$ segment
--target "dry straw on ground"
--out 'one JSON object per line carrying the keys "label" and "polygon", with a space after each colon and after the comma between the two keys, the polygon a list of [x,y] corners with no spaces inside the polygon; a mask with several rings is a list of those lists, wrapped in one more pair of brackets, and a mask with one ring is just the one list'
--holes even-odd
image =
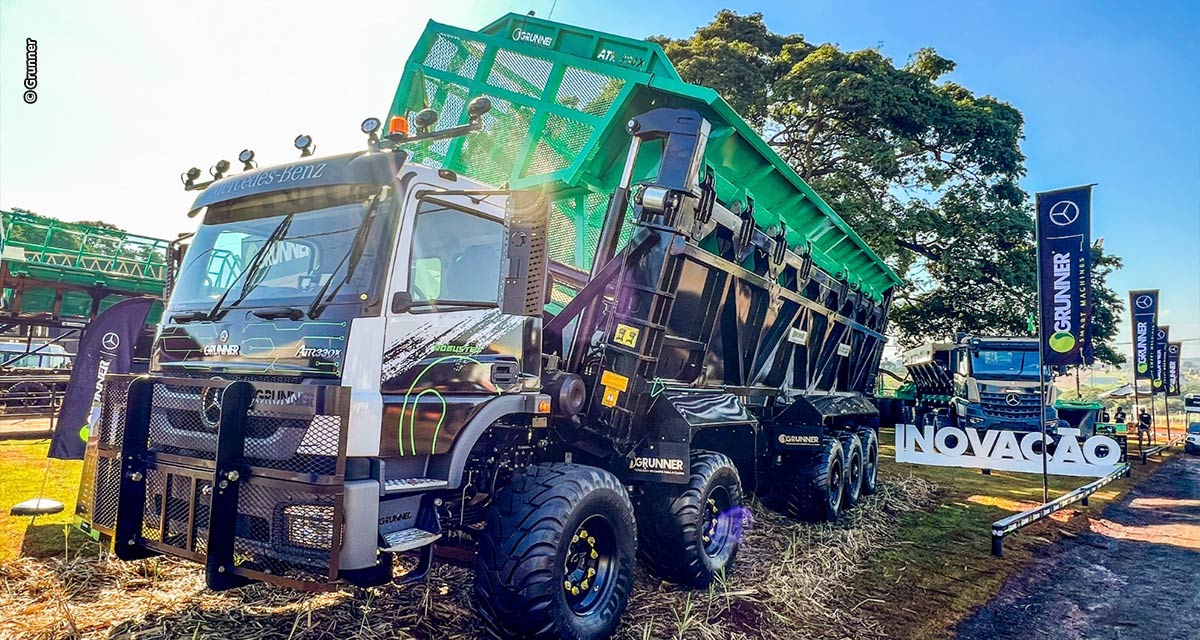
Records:
{"label": "dry straw on ground", "polygon": [[[52,560],[21,559],[0,565],[0,638],[62,639],[67,638],[109,638],[125,640],[181,639],[293,640],[366,638],[475,638],[478,631],[472,611],[470,570],[440,564],[425,583],[402,588],[351,589],[316,596],[258,584],[220,594],[205,590],[202,572],[193,564],[162,558],[131,562],[100,558],[94,544]],[[706,591],[690,591],[660,582],[641,572],[618,637],[629,639],[698,638],[881,638],[879,627],[855,613],[862,600],[849,587],[872,553],[894,541],[898,513],[926,507],[933,501],[934,486],[916,477],[889,478],[878,493],[835,525],[800,525],[756,504],[752,510],[753,520],[731,576]]]}

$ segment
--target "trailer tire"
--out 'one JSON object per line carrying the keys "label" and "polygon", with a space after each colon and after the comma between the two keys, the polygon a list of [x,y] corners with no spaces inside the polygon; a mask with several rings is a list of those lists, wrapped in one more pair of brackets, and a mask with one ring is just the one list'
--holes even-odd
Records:
{"label": "trailer tire", "polygon": [[736,557],[743,526],[743,492],[737,468],[729,457],[721,453],[697,451],[692,454],[689,483],[685,486],[662,483],[646,485],[644,495],[638,502],[638,517],[639,557],[654,575],[676,583],[700,588],[707,587],[718,573],[727,574]]}
{"label": "trailer tire", "polygon": [[637,544],[633,508],[622,483],[608,471],[578,464],[554,463],[531,466],[515,473],[509,485],[501,489],[489,510],[477,550],[474,592],[476,606],[487,634],[497,639],[517,638],[591,640],[610,637],[625,610],[633,583]]}
{"label": "trailer tire", "polygon": [[838,436],[842,446],[846,462],[844,477],[846,486],[843,496],[843,509],[847,510],[852,508],[858,504],[862,495],[864,464],[863,448],[858,435],[854,433],[845,433]]}
{"label": "trailer tire", "polygon": [[845,464],[844,454],[840,441],[831,437],[823,437],[821,450],[805,459],[797,461],[796,470],[784,477],[780,483],[784,509],[790,516],[807,521],[835,521],[840,514],[845,484],[844,476]]}
{"label": "trailer tire", "polygon": [[859,439],[861,443],[863,455],[863,475],[861,496],[875,495],[878,489],[878,476],[879,458],[878,437],[876,431],[870,428],[866,428],[859,431]]}

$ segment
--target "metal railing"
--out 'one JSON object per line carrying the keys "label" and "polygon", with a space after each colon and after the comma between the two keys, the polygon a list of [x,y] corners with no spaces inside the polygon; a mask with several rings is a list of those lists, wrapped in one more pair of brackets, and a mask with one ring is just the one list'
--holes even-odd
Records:
{"label": "metal railing", "polygon": [[1044,504],[992,523],[992,554],[997,557],[1002,557],[1004,537],[1028,525],[1043,519],[1056,512],[1076,502],[1082,502],[1083,506],[1087,506],[1089,497],[1099,489],[1117,479],[1130,475],[1130,464],[1124,462],[1107,475]]}
{"label": "metal railing", "polygon": [[1162,451],[1167,450],[1171,447],[1179,444],[1186,439],[1186,432],[1180,436],[1174,439],[1158,445],[1140,451],[1141,461],[1143,465],[1147,464],[1149,456],[1160,454]]}

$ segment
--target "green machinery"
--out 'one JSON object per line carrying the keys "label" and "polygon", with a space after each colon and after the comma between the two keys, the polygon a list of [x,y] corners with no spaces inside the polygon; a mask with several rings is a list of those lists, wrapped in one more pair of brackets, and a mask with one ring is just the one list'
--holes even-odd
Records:
{"label": "green machinery", "polygon": [[[429,106],[440,114],[442,124],[466,124],[466,105],[473,97],[486,96],[493,105],[480,135],[428,143],[414,149],[414,160],[493,184],[521,188],[540,186],[552,193],[550,258],[586,272],[590,270],[609,198],[618,183],[630,138],[624,127],[631,117],[660,106],[697,110],[712,126],[704,159],[706,175],[713,174],[718,201],[737,214],[750,213],[762,229],[784,230],[789,246],[798,253],[811,255],[815,265],[878,302],[901,280],[714,90],[683,82],[658,45],[510,13],[477,32],[430,22],[410,56],[389,114],[405,116]],[[644,143],[632,175],[634,183],[651,178],[661,154],[661,140]],[[553,301],[563,305],[576,292],[562,283],[554,285]],[[627,241],[633,227],[630,222],[620,240]]]}
{"label": "green machinery", "polygon": [[[78,223],[70,223],[30,213],[2,211],[0,215],[0,317],[11,319],[34,319],[39,321],[86,320],[123,298],[137,296],[162,297],[166,275],[167,241]],[[159,304],[152,313],[150,322],[156,322],[162,310]]]}

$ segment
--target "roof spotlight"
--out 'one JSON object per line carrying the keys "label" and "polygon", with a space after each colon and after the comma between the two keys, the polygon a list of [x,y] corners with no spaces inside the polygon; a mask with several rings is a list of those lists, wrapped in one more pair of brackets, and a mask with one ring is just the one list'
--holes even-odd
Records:
{"label": "roof spotlight", "polygon": [[301,150],[301,157],[307,157],[312,155],[315,149],[315,146],[311,137],[306,134],[301,134],[295,138],[294,143],[295,148]]}
{"label": "roof spotlight", "polygon": [[201,169],[193,167],[181,174],[180,178],[185,188],[185,190],[190,189],[194,186],[195,182],[201,175]]}
{"label": "roof spotlight", "polygon": [[223,178],[225,173],[230,169],[230,163],[226,160],[219,160],[210,170],[210,174],[213,176],[214,180],[219,180]]}
{"label": "roof spotlight", "polygon": [[436,111],[430,108],[425,108],[418,112],[413,119],[413,123],[416,127],[418,133],[427,133],[433,125],[437,122],[439,115]]}
{"label": "roof spotlight", "polygon": [[257,163],[254,162],[255,152],[249,149],[243,149],[238,156],[238,160],[243,163],[243,171],[247,171],[256,167]]}
{"label": "roof spotlight", "polygon": [[468,114],[471,120],[476,120],[490,111],[492,106],[490,100],[482,95],[471,100],[468,106]]}
{"label": "roof spotlight", "polygon": [[368,144],[373,149],[377,143],[379,138],[378,133],[382,125],[380,119],[373,117],[368,117],[360,124],[360,129],[364,134],[368,135]]}

